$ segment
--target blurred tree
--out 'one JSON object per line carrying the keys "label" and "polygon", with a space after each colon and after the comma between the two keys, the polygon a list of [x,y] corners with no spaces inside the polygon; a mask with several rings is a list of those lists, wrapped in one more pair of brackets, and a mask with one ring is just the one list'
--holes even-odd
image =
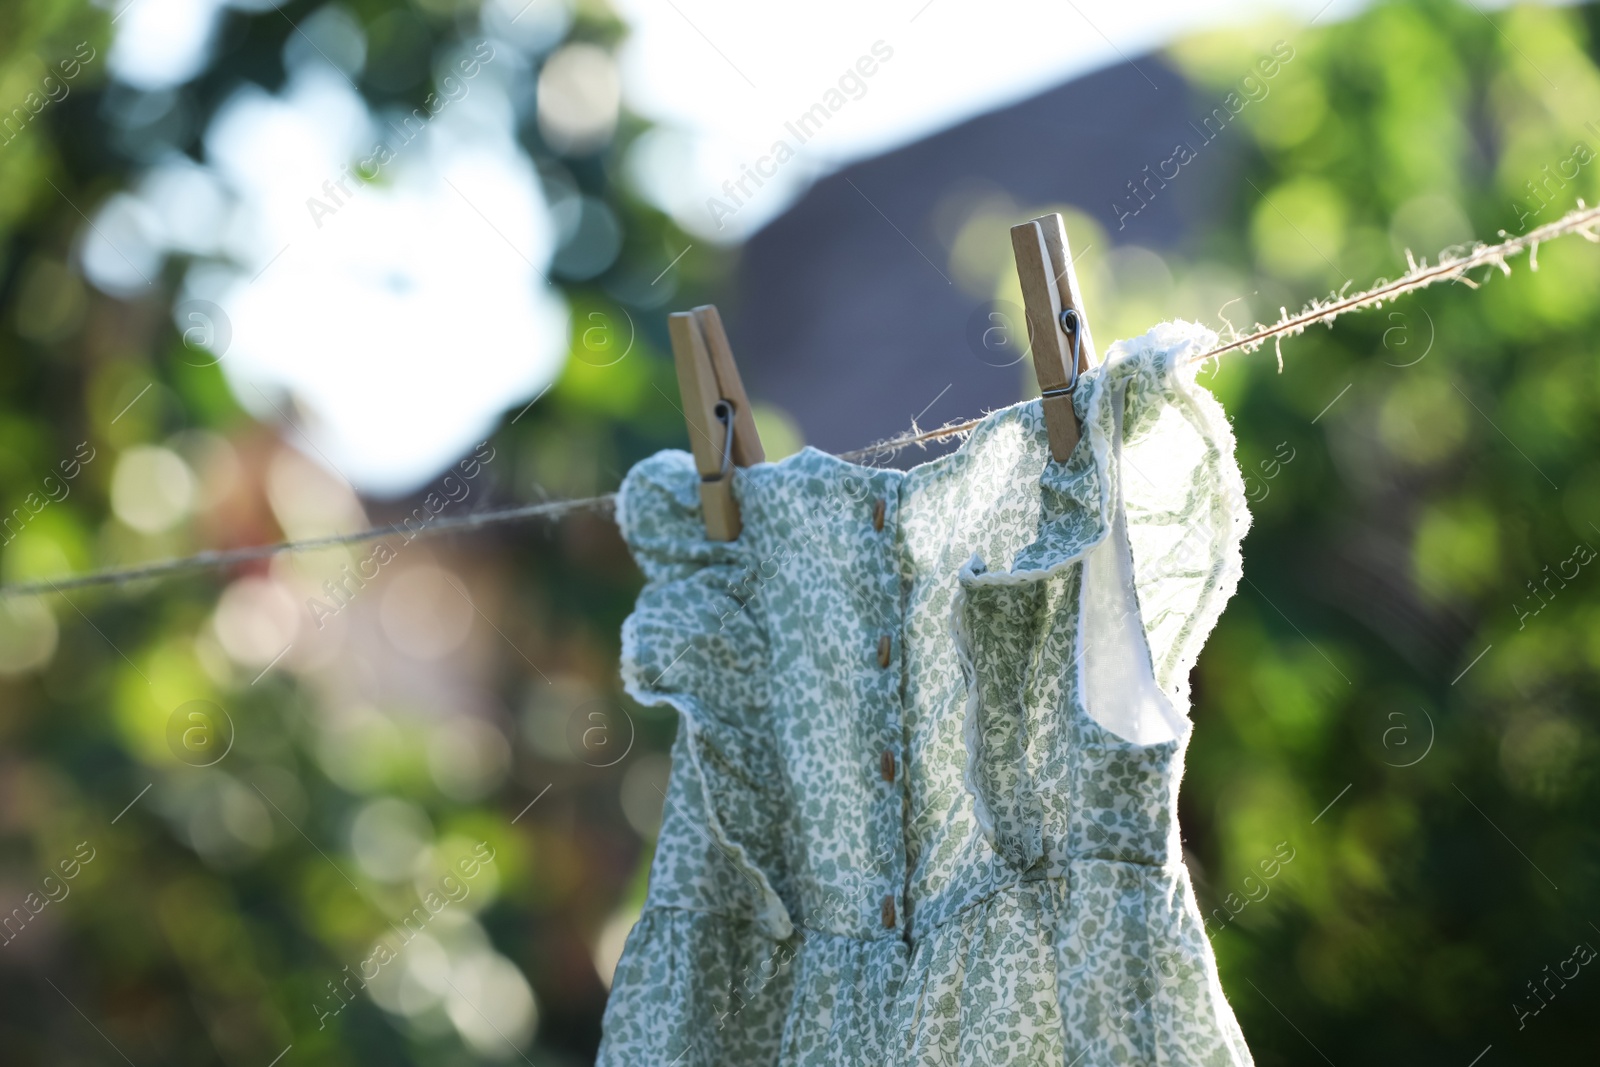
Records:
{"label": "blurred tree", "polygon": [[[635,879],[652,825],[648,797],[618,806],[618,782],[656,776],[674,724],[618,704],[614,645],[636,581],[604,517],[578,517],[552,538],[508,534],[407,549],[399,577],[346,612],[318,583],[376,566],[370,546],[173,582],[0,602],[0,913],[0,1043],[7,1063],[88,1062],[119,1054],[138,1062],[266,1064],[292,1044],[292,1062],[453,1064],[537,1053],[543,1063],[582,1062],[593,1051],[603,994],[592,949],[615,926],[613,894]],[[435,109],[446,57],[487,36],[506,55],[518,135],[561,226],[551,272],[571,314],[571,358],[552,392],[454,470],[475,507],[606,489],[632,461],[678,436],[660,308],[716,281],[723,263],[715,252],[673,261],[688,241],[613,179],[642,122],[618,109],[612,53],[622,27],[600,3],[359,2],[219,5],[212,41],[196,74],[177,86],[140,89],[106,77],[114,23],[141,0],[110,12],[79,2],[0,7],[0,501],[6,505],[0,572],[8,582],[353,526],[414,513],[438,482],[405,501],[363,504],[242,412],[220,373],[227,343],[168,312],[208,242],[154,249],[136,225],[115,229],[117,198],[175,153],[203,164],[205,131],[243,85],[279,92],[291,64],[315,58],[350,74],[372,111]],[[417,620],[460,616],[457,573],[489,639],[388,689],[361,681],[396,661],[354,650],[364,620],[425,661],[441,638]],[[638,741],[633,763],[617,767],[578,730],[592,704]],[[259,645],[302,636],[279,670]],[[100,275],[126,275],[131,287],[108,295],[85,280]],[[295,599],[338,606],[330,628]]]}
{"label": "blurred tree", "polygon": [[[1600,257],[1583,241],[1563,240],[1481,285],[1437,288],[1285,344],[1282,374],[1268,354],[1226,359],[1213,382],[1233,417],[1254,515],[1243,584],[1197,669],[1198,731],[1183,799],[1188,844],[1204,876],[1199,893],[1231,998],[1260,1063],[1470,1063],[1548,1062],[1585,1048],[1589,976],[1578,944],[1600,945],[1595,911],[1600,799],[1595,774],[1596,608],[1587,561],[1600,543],[1600,394],[1593,356]],[[1268,86],[1238,114],[1254,149],[1231,206],[1176,273],[1189,280],[1222,270],[1251,272],[1245,307],[1267,321],[1316,292],[1400,274],[1408,256],[1544,224],[1600,193],[1600,77],[1593,60],[1594,11],[1520,7],[1487,16],[1467,4],[1385,3],[1343,25],[1206,35],[1174,48],[1176,61],[1218,97]],[[1293,51],[1274,79],[1243,84],[1275,35]]]}

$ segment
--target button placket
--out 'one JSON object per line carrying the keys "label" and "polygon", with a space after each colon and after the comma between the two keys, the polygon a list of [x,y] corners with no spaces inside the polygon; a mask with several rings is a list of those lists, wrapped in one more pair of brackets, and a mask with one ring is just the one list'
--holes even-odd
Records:
{"label": "button placket", "polygon": [[[875,651],[878,668],[886,673],[881,682],[882,708],[880,721],[884,746],[878,754],[878,774],[884,785],[883,802],[892,806],[895,817],[883,828],[894,836],[880,844],[880,853],[886,860],[888,884],[883,886],[877,903],[878,919],[885,930],[897,930],[899,921],[895,886],[904,882],[904,788],[897,757],[902,728],[903,700],[900,672],[888,673],[895,664],[898,642],[903,631],[903,620],[897,584],[894,588],[882,587],[883,617],[889,628],[879,634]],[[870,519],[874,533],[882,536],[879,540],[882,564],[888,574],[899,574],[899,546],[889,519],[889,495],[898,495],[901,481],[895,472],[883,472],[874,488],[881,494],[872,501]]]}
{"label": "button placket", "polygon": [[[879,755],[879,773],[882,780],[887,783],[893,783],[895,779],[895,758],[892,748],[885,748]],[[880,669],[886,669],[891,665],[893,654],[893,642],[890,634],[882,634],[879,638],[877,650],[877,661]],[[872,523],[875,531],[882,532],[884,528],[887,506],[886,497],[880,496],[875,500],[872,515]]]}

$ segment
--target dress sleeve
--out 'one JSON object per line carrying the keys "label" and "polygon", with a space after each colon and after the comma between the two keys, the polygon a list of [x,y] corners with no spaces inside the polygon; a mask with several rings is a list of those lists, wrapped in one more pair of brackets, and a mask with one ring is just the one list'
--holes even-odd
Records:
{"label": "dress sleeve", "polygon": [[688,453],[667,450],[639,463],[629,472],[618,495],[617,524],[648,581],[623,627],[621,672],[626,692],[641,704],[672,707],[680,713],[679,730],[650,891],[650,904],[715,913],[756,922],[772,939],[788,938],[794,927],[777,889],[784,869],[781,842],[783,775],[764,715],[768,702],[767,644],[756,591],[755,569],[741,544],[712,541],[706,537],[698,495],[699,477]]}
{"label": "dress sleeve", "polygon": [[[1133,610],[1141,625],[1159,703],[1187,709],[1187,671],[1239,578],[1239,543],[1248,524],[1230,430],[1217,402],[1195,382],[1196,367],[1187,357],[1209,347],[1216,337],[1203,327],[1174,322],[1112,347],[1105,361],[1086,374],[1075,397],[1084,437],[1065,464],[1043,459],[1037,482],[1009,508],[1019,550],[1010,561],[973,558],[961,569],[952,618],[953,635],[969,686],[964,722],[967,757],[965,781],[979,826],[1002,857],[1025,866],[1039,858],[1044,795],[1062,787],[1063,763],[1047,757],[1060,747],[1062,724],[1039,710],[1062,707],[1081,652],[1086,555],[1124,526],[1132,561]],[[1034,407],[1029,414],[1042,441],[1042,418]]]}

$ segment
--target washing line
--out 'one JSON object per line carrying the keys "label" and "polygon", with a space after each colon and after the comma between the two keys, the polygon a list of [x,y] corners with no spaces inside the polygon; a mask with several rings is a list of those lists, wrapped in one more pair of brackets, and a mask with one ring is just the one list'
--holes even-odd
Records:
{"label": "washing line", "polygon": [[[1493,245],[1481,243],[1444,250],[1435,264],[1414,260],[1408,250],[1408,270],[1393,282],[1383,278],[1361,293],[1348,295],[1341,291],[1311,302],[1294,315],[1282,308],[1279,319],[1271,325],[1257,324],[1248,335],[1230,330],[1228,338],[1209,350],[1189,357],[1191,362],[1202,362],[1232,352],[1249,352],[1273,341],[1282,370],[1282,341],[1320,323],[1331,325],[1339,315],[1382,306],[1398,297],[1446,281],[1458,281],[1476,290],[1480,285],[1468,273],[1480,267],[1510,275],[1509,258],[1529,252],[1530,269],[1536,270],[1539,245],[1573,233],[1600,244],[1600,207],[1588,207],[1580,200],[1577,208],[1558,220],[1513,237],[1501,231],[1502,241]],[[55,593],[96,586],[162,579],[190,572],[218,569],[277,556],[402,536],[408,541],[531,519],[556,519],[580,511],[609,512],[614,504],[615,492],[586,498],[552,501],[438,519],[419,529],[396,522],[347,533],[224,550],[209,550],[185,557],[73,575],[15,583],[0,587],[0,598]],[[926,431],[916,428],[866,447],[840,454],[840,458],[856,462],[878,460],[911,447],[966,436],[982,421],[975,417]]]}

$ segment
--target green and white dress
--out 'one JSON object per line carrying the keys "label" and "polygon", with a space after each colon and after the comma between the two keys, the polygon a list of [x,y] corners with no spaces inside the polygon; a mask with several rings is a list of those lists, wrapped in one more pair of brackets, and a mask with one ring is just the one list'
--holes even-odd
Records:
{"label": "green and white dress", "polygon": [[691,456],[663,451],[632,468],[618,498],[618,523],[648,582],[623,630],[623,680],[637,701],[678,709],[680,725],[647,902],[616,969],[599,1060],[603,1067],[805,1065],[1246,1065],[1252,1061],[1222,989],[1180,851],[1175,800],[1189,728],[1188,672],[1240,576],[1239,543],[1249,523],[1228,422],[1187,358],[1215,344],[1211,331],[1179,321],[1115,346],[1075,391],[1085,436],[1066,464],[1051,461],[1038,400],[988,414],[958,451],[904,472],[860,466],[813,449],[736,474],[743,533],[733,544],[706,540]]}

